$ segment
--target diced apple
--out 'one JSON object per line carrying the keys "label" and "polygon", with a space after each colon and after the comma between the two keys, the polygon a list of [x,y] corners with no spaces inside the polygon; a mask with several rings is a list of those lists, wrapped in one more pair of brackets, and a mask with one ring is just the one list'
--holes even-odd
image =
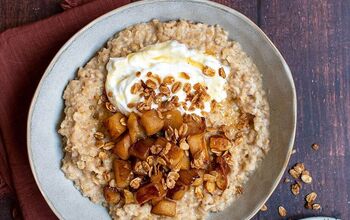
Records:
{"label": "diced apple", "polygon": [[198,121],[194,120],[191,115],[185,115],[184,118],[184,123],[186,123],[188,127],[188,131],[187,134],[190,135],[198,134],[204,132],[205,128],[205,122],[204,118],[202,118]]}
{"label": "diced apple", "polygon": [[146,137],[146,134],[143,127],[142,126],[139,122],[138,119],[139,121],[138,115],[137,117],[136,113],[132,112],[129,116],[127,123],[127,126],[129,131],[130,139],[132,144],[135,143],[140,139],[142,139]]}
{"label": "diced apple", "polygon": [[218,135],[217,135],[210,137],[209,142],[209,146],[212,151],[216,152],[220,152],[225,151],[231,148],[232,146],[231,142],[226,138],[222,136]]}
{"label": "diced apple", "polygon": [[151,110],[144,112],[141,117],[141,123],[146,131],[146,134],[150,136],[158,132],[163,128],[164,124],[164,120],[160,118],[159,117],[157,112],[155,111],[157,110]]}
{"label": "diced apple", "polygon": [[168,142],[166,138],[162,137],[158,137],[154,144],[157,145],[161,146],[162,148],[166,148],[165,147]]}
{"label": "diced apple", "polygon": [[128,186],[132,177],[131,166],[131,164],[127,161],[122,160],[118,159],[115,159],[113,162],[113,166],[116,184],[118,188],[124,188]]}
{"label": "diced apple", "polygon": [[166,129],[170,127],[174,128],[179,129],[183,123],[183,118],[181,112],[178,110],[171,110],[169,111],[168,111],[163,114],[164,116],[164,128]]}
{"label": "diced apple", "polygon": [[186,170],[190,169],[190,160],[189,156],[185,155],[184,155],[180,163],[180,169],[182,170]]}
{"label": "diced apple", "polygon": [[149,155],[150,149],[151,147],[154,143],[154,139],[150,138],[146,138],[138,141],[129,148],[129,152],[130,156],[133,156],[137,158],[142,160],[146,160]]}
{"label": "diced apple", "polygon": [[216,156],[215,163],[215,170],[226,176],[231,170],[230,166],[227,163],[223,157],[219,156],[217,158]]}
{"label": "diced apple", "polygon": [[160,183],[156,183],[157,187],[158,187],[159,191],[160,192],[158,197],[156,197],[151,200],[151,204],[154,205],[156,204],[163,199],[164,199],[164,198],[166,195],[167,191],[165,190],[164,189],[162,183],[158,182]]}
{"label": "diced apple", "polygon": [[204,137],[204,133],[199,133],[201,134],[197,134],[189,136],[188,135],[187,141],[189,145],[190,151],[192,155],[193,156],[199,152],[201,152],[206,146],[206,142]]}
{"label": "diced apple", "polygon": [[135,195],[136,199],[136,201],[140,204],[142,204],[160,196],[160,192],[159,187],[158,185],[154,183],[150,183],[138,189]]}
{"label": "diced apple", "polygon": [[163,176],[162,172],[158,172],[158,173],[151,176],[150,178],[152,183],[160,183]]}
{"label": "diced apple", "polygon": [[[119,137],[126,129],[126,124],[124,124],[126,121],[126,117],[122,114],[118,112],[114,114],[114,115],[110,117],[105,121],[105,125],[111,136],[111,137],[115,139]],[[122,122],[120,121],[124,121],[124,123]]]}
{"label": "diced apple", "polygon": [[227,176],[220,173],[218,173],[218,175],[216,177],[216,184],[219,189],[224,190],[226,189],[228,185],[228,181]]}
{"label": "diced apple", "polygon": [[163,199],[154,206],[152,207],[151,212],[151,213],[159,215],[162,215],[170,217],[174,217],[176,214],[176,202],[167,199]]}
{"label": "diced apple", "polygon": [[114,188],[106,186],[106,188],[105,186],[103,190],[104,196],[104,197],[107,203],[113,204],[117,204],[120,200],[120,195],[116,188]]}
{"label": "diced apple", "polygon": [[178,184],[176,184],[174,188],[168,190],[167,195],[167,197],[174,200],[178,200],[182,199],[184,195],[188,189],[189,187],[184,185]]}
{"label": "diced apple", "polygon": [[120,157],[121,159],[126,160],[129,158],[129,149],[131,145],[130,135],[127,132],[120,140],[115,146],[113,149],[113,153]]}
{"label": "diced apple", "polygon": [[181,170],[178,172],[180,176],[178,181],[184,185],[188,186],[192,184],[196,179],[200,177],[197,170],[193,169],[189,170]]}
{"label": "diced apple", "polygon": [[169,168],[173,169],[177,167],[178,165],[182,160],[185,154],[184,151],[177,146],[176,145],[172,145],[169,151],[164,157],[166,161],[168,164]]}

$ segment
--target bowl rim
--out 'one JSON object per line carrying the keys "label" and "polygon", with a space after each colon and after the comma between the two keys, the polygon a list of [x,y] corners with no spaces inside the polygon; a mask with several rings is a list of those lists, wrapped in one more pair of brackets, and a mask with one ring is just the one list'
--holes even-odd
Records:
{"label": "bowl rim", "polygon": [[27,151],[30,167],[37,186],[40,192],[49,206],[50,208],[59,219],[64,219],[44,192],[36,173],[35,167],[33,161],[31,143],[31,128],[33,112],[38,96],[46,77],[48,76],[55,64],[62,54],[76,39],[80,35],[97,23],[102,21],[106,18],[111,16],[119,12],[133,7],[147,4],[151,4],[159,2],[188,2],[205,4],[225,11],[238,17],[255,29],[260,36],[264,38],[280,60],[286,72],[286,75],[291,86],[292,92],[292,108],[293,118],[292,131],[289,142],[287,155],[282,168],[279,173],[266,197],[260,201],[247,217],[246,219],[250,219],[259,211],[261,206],[269,199],[281,180],[290,160],[295,139],[297,119],[297,102],[295,85],[290,68],[277,48],[262,30],[252,21],[246,16],[236,10],[222,4],[206,0],[145,0],[143,1],[133,2],[112,10],[96,18],[82,28],[71,37],[58,51],[46,69],[39,82],[32,99],[27,117],[27,131],[26,135],[27,145]]}

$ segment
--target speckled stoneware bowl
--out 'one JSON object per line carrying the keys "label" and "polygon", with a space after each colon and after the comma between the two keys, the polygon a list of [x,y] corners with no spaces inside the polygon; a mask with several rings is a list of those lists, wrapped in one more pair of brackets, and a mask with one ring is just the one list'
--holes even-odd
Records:
{"label": "speckled stoneware bowl", "polygon": [[256,25],[243,15],[232,9],[212,2],[193,0],[152,0],[130,4],[110,12],[90,23],[71,38],[61,49],[54,58],[43,76],[34,96],[28,118],[28,129],[27,136],[29,160],[37,185],[51,208],[60,219],[110,219],[106,209],[99,205],[94,204],[80,194],[71,181],[65,178],[60,168],[63,154],[61,138],[57,132],[58,127],[62,119],[64,104],[62,97],[65,87],[69,81],[75,77],[78,67],[82,66],[117,32],[133,24],[149,21],[154,18],[164,20],[185,19],[212,24],[219,24],[230,33],[230,38],[239,42],[247,53],[253,60],[262,74],[264,86],[267,92],[271,110],[271,149],[264,161],[248,182],[244,190],[244,194],[229,207],[222,212],[210,215],[210,219],[249,219],[255,214],[272,193],[280,180],[290,157],[294,140],[296,123],[296,97],[294,85],[290,69],[281,55],[269,39]]}

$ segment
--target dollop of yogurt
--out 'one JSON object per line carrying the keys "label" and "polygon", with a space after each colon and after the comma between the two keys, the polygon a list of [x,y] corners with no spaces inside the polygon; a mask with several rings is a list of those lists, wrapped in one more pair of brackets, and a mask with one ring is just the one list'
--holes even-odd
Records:
{"label": "dollop of yogurt", "polygon": [[[142,79],[145,83],[148,78],[147,74],[152,73],[158,75],[162,82],[165,77],[172,76],[176,82],[181,82],[183,86],[186,83],[190,83],[192,90],[195,83],[200,83],[203,87],[207,88],[207,93],[211,98],[204,103],[204,109],[195,109],[191,111],[182,107],[178,109],[184,113],[193,113],[202,116],[202,111],[206,112],[210,112],[210,104],[212,100],[219,102],[225,99],[227,95],[224,87],[226,82],[224,77],[219,76],[219,68],[223,68],[227,76],[230,72],[230,68],[222,64],[215,56],[207,54],[202,51],[187,48],[187,46],[176,41],[168,41],[145,47],[141,51],[130,54],[126,57],[114,58],[110,58],[106,67],[108,72],[105,84],[106,93],[110,102],[122,113],[127,115],[135,109],[127,107],[129,103],[137,103],[145,100],[137,94],[132,94],[131,89],[134,84],[139,83]],[[174,94],[171,94],[169,98],[175,95],[179,97],[179,102],[186,102],[186,94],[182,89]],[[214,76],[209,76],[203,73],[203,67],[209,67],[216,72]],[[153,108],[158,107],[152,103]],[[183,77],[185,72],[188,77]],[[160,91],[157,89],[156,94]]]}

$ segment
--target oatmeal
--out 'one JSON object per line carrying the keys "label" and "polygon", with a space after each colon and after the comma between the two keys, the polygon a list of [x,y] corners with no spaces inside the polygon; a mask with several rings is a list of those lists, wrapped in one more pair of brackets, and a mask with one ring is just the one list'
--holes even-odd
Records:
{"label": "oatmeal", "polygon": [[243,51],[239,44],[228,39],[228,34],[221,27],[183,21],[162,22],[155,20],[148,23],[134,25],[120,32],[83,67],[79,69],[77,78],[69,82],[63,96],[65,103],[65,118],[61,124],[59,132],[63,137],[65,154],[63,159],[62,169],[68,179],[72,180],[77,188],[94,203],[99,203],[107,207],[112,218],[117,219],[152,219],[172,217],[178,219],[203,219],[211,212],[221,211],[244,192],[244,185],[269,150],[269,108],[262,86],[261,75],[252,61]]}

